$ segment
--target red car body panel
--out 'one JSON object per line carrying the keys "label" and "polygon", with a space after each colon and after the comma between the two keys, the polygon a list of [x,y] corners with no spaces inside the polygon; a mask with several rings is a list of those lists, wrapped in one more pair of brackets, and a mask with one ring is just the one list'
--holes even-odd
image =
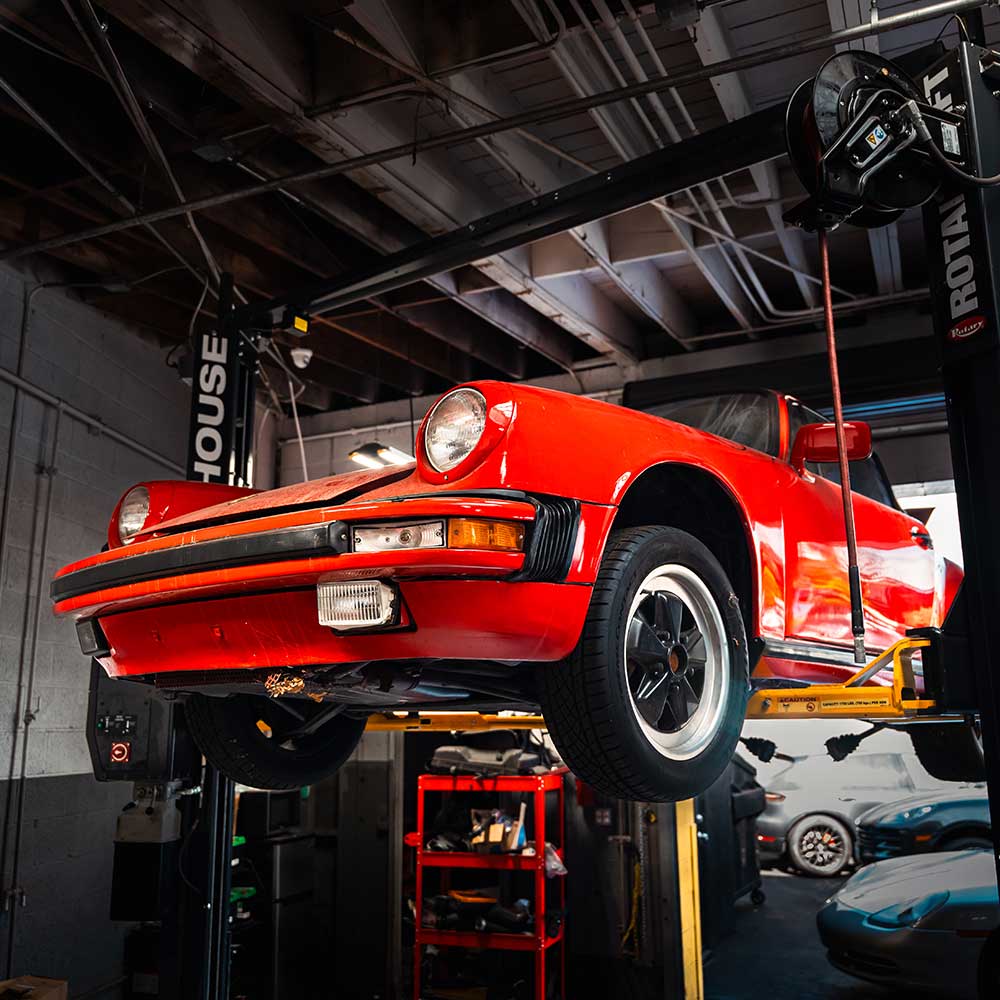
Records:
{"label": "red car body panel", "polygon": [[[132,544],[79,561],[57,572],[54,587],[90,567],[127,564],[136,555],[302,525],[396,521],[420,517],[477,516],[532,522],[536,509],[517,492],[580,500],[580,518],[569,572],[559,583],[507,582],[525,563],[522,553],[435,549],[379,553],[348,552],[129,580],[56,599],[56,613],[100,620],[112,652],[101,660],[112,675],[127,675],[422,658],[551,661],[565,657],[579,637],[605,544],[620,502],[645,471],[665,463],[691,466],[709,473],[729,496],[741,516],[754,588],[749,624],[758,637],[843,652],[851,643],[843,517],[838,485],[791,468],[788,409],[778,395],[780,455],[770,456],[702,431],[622,407],[529,386],[474,382],[488,403],[487,429],[474,452],[449,474],[433,471],[423,452],[420,432],[416,466],[350,474],[259,493],[204,493],[205,505],[183,507],[168,521],[152,519]],[[940,623],[962,575],[913,538],[918,521],[855,493],[855,506],[869,648],[881,651],[909,628]],[[336,634],[316,621],[315,583],[330,578],[376,577],[398,581],[406,611],[397,627],[376,633]],[[786,654],[762,657],[757,672],[819,682],[844,677],[850,666]]]}

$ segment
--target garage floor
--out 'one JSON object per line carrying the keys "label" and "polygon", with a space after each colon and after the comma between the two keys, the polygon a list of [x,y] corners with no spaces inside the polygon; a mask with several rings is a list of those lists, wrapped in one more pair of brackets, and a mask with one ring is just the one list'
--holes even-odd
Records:
{"label": "garage floor", "polygon": [[[734,933],[725,939],[705,966],[706,1000],[747,1000],[751,997],[766,997],[771,1000],[884,1000],[891,994],[879,987],[865,985],[837,971],[827,961],[812,919],[825,900],[844,882],[840,879],[812,879],[764,871],[765,906],[755,909],[746,898],[738,903]],[[927,1000],[936,1000],[932,994],[926,994]]]}

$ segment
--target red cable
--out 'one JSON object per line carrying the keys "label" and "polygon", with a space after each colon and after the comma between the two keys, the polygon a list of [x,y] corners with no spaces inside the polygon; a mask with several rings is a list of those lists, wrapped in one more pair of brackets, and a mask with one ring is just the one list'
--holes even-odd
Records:
{"label": "red cable", "polygon": [[864,624],[859,575],[856,534],[842,405],[833,313],[831,283],[829,265],[828,233],[820,228],[818,233],[824,313],[828,360],[830,372],[842,497],[846,533],[852,620],[856,662],[865,663],[864,648]]}

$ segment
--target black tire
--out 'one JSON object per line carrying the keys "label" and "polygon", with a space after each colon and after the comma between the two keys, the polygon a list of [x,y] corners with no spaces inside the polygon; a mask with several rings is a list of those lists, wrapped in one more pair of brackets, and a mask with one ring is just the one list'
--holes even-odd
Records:
{"label": "black tire", "polygon": [[366,721],[338,714],[319,726],[314,733],[292,737],[292,731],[331,707],[304,700],[289,701],[290,711],[269,697],[240,694],[224,698],[193,694],[185,702],[185,717],[189,731],[207,760],[224,774],[239,783],[262,789],[292,789],[315,783],[337,771],[355,749],[364,731]]}
{"label": "black tire", "polygon": [[754,906],[763,906],[767,898],[765,893],[762,889],[756,888],[751,891],[750,896],[751,902]]}
{"label": "black tire", "polygon": [[787,851],[789,859],[794,869],[802,874],[814,877],[833,877],[840,874],[851,863],[853,855],[853,839],[846,825],[837,818],[822,814],[815,814],[804,817],[793,826],[787,837]]}
{"label": "black tire", "polygon": [[[564,761],[577,776],[607,796],[642,801],[679,801],[699,794],[716,780],[730,762],[740,734],[749,693],[747,640],[738,598],[718,561],[700,541],[683,531],[658,525],[614,531],[607,545],[580,640],[567,660],[541,670],[541,701],[550,734]],[[625,645],[637,620],[652,615],[659,629],[661,601],[685,601],[667,592],[644,592],[654,604],[652,611],[642,611],[640,589],[658,569],[670,567],[689,582],[710,636],[702,642],[714,644],[715,654],[686,653],[677,648],[699,629],[690,607],[680,612],[667,661],[658,671],[669,695],[659,691],[656,697],[670,699],[684,682],[681,711],[690,711],[689,721],[661,734],[659,722],[641,721],[627,671]],[[661,745],[672,738],[683,739],[686,724],[701,741],[689,755],[672,754]],[[711,693],[710,712],[695,720],[701,701],[696,689],[700,675],[701,693]],[[666,648],[668,630],[660,630],[657,641]],[[654,701],[647,689],[644,708]],[[684,621],[695,625],[684,633]],[[683,652],[680,668],[674,663]]]}
{"label": "black tire", "polygon": [[914,751],[921,764],[930,775],[941,781],[968,782],[986,781],[985,759],[979,723],[975,721],[962,723],[932,723],[911,725],[908,729]]}

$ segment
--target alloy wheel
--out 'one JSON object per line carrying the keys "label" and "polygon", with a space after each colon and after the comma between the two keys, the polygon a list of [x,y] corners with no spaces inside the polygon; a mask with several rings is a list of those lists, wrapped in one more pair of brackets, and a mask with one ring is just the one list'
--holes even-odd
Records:
{"label": "alloy wheel", "polygon": [[843,867],[847,860],[847,846],[838,830],[826,823],[808,827],[800,836],[799,848],[802,858],[819,873],[835,873]]}
{"label": "alloy wheel", "polygon": [[672,564],[656,568],[640,585],[630,607],[625,643],[625,672],[632,708],[647,739],[662,755],[679,760],[695,756],[710,742],[721,722],[729,681],[725,627],[714,598],[705,583],[689,568]]}

